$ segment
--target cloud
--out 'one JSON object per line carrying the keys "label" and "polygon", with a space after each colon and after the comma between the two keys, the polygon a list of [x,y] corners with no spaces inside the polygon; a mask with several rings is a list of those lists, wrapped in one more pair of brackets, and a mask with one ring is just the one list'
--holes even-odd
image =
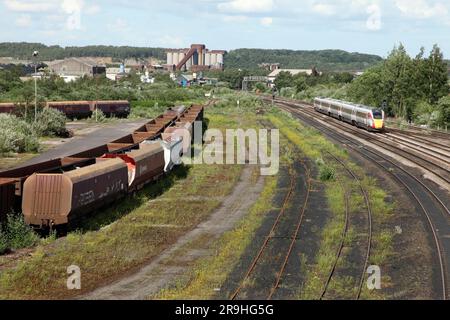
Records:
{"label": "cloud", "polygon": [[427,1],[423,0],[395,0],[395,4],[402,14],[408,17],[420,19],[424,19],[429,18],[446,16],[449,11],[447,7],[441,2],[436,2],[431,6]]}
{"label": "cloud", "polygon": [[233,13],[260,13],[271,12],[274,8],[274,0],[234,0],[221,3],[216,6],[220,12]]}
{"label": "cloud", "polygon": [[26,0],[28,1],[20,0],[5,0],[4,3],[7,9],[11,11],[22,12],[47,12],[53,10],[57,5],[59,1],[45,0]]}
{"label": "cloud", "polygon": [[261,19],[260,20],[260,24],[264,26],[271,26],[273,23],[273,18],[271,17],[265,17]]}
{"label": "cloud", "polygon": [[15,24],[16,26],[21,27],[27,27],[31,26],[32,22],[31,16],[27,14],[22,14],[16,19]]}
{"label": "cloud", "polygon": [[129,28],[128,24],[129,23],[125,20],[121,18],[116,18],[112,23],[108,24],[108,28],[114,31],[123,31]]}
{"label": "cloud", "polygon": [[82,0],[64,0],[61,5],[62,10],[66,13],[69,14],[78,13],[82,10],[84,5],[84,1]]}
{"label": "cloud", "polygon": [[376,31],[380,30],[382,26],[381,17],[381,9],[379,5],[375,4],[368,6],[367,9],[367,13],[369,14],[369,18],[367,19],[366,24],[367,29],[372,31]]}
{"label": "cloud", "polygon": [[333,5],[321,3],[317,3],[312,5],[312,11],[319,14],[324,15],[329,15],[327,16],[333,15],[336,13],[336,9]]}

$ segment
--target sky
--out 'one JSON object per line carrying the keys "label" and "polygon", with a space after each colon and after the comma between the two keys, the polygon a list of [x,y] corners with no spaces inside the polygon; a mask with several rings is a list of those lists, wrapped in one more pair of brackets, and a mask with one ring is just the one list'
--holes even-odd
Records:
{"label": "sky", "polygon": [[261,48],[305,50],[324,49],[341,49],[349,51],[377,54],[385,57],[395,44],[402,42],[410,54],[415,55],[423,45],[428,52],[436,42],[443,49],[446,58],[450,57],[450,0],[167,0],[159,1],[117,0],[0,0],[0,42],[38,42],[50,45],[72,46],[95,45],[121,45],[174,48],[188,47],[193,43],[205,43],[209,49]]}

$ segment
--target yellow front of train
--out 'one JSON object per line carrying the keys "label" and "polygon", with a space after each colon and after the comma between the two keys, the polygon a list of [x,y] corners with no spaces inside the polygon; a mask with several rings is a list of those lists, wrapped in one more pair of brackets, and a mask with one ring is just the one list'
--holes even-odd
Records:
{"label": "yellow front of train", "polygon": [[376,130],[377,131],[383,131],[385,128],[385,120],[384,122],[385,116],[384,111],[380,110],[373,110],[371,115],[372,129]]}

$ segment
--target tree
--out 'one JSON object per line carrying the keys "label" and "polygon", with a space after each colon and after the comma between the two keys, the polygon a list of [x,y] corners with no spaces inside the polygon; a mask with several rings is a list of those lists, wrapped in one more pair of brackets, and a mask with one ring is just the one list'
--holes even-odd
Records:
{"label": "tree", "polygon": [[[349,96],[351,100],[365,104],[375,106],[379,106],[383,101],[386,97],[385,87],[383,84],[383,72],[385,66],[382,65],[372,68],[367,71],[362,75],[354,80],[350,85],[348,91]],[[384,110],[389,113],[390,113],[390,110]]]}
{"label": "tree", "polygon": [[443,55],[440,49],[437,45],[434,45],[429,57],[425,60],[424,67],[424,74],[425,84],[424,88],[425,92],[425,96],[430,104],[434,104],[438,102],[440,98],[448,94],[449,89],[448,84],[448,66],[444,60]]}
{"label": "tree", "polygon": [[277,89],[279,90],[283,89],[281,88],[291,87],[294,85],[293,81],[293,77],[291,73],[289,72],[283,71],[279,73],[274,82]]}
{"label": "tree", "polygon": [[440,113],[438,120],[438,124],[444,127],[449,127],[450,125],[450,96],[447,96],[440,99],[438,105],[439,115]]}

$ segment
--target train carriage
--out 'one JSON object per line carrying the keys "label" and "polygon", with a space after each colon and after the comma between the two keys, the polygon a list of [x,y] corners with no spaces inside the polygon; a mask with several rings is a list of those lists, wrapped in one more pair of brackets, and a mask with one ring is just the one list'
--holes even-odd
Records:
{"label": "train carriage", "polygon": [[315,110],[327,115],[352,124],[356,126],[364,128],[370,131],[384,131],[385,127],[384,117],[385,118],[384,111],[367,106],[334,99],[322,98],[314,98],[314,106]]}

